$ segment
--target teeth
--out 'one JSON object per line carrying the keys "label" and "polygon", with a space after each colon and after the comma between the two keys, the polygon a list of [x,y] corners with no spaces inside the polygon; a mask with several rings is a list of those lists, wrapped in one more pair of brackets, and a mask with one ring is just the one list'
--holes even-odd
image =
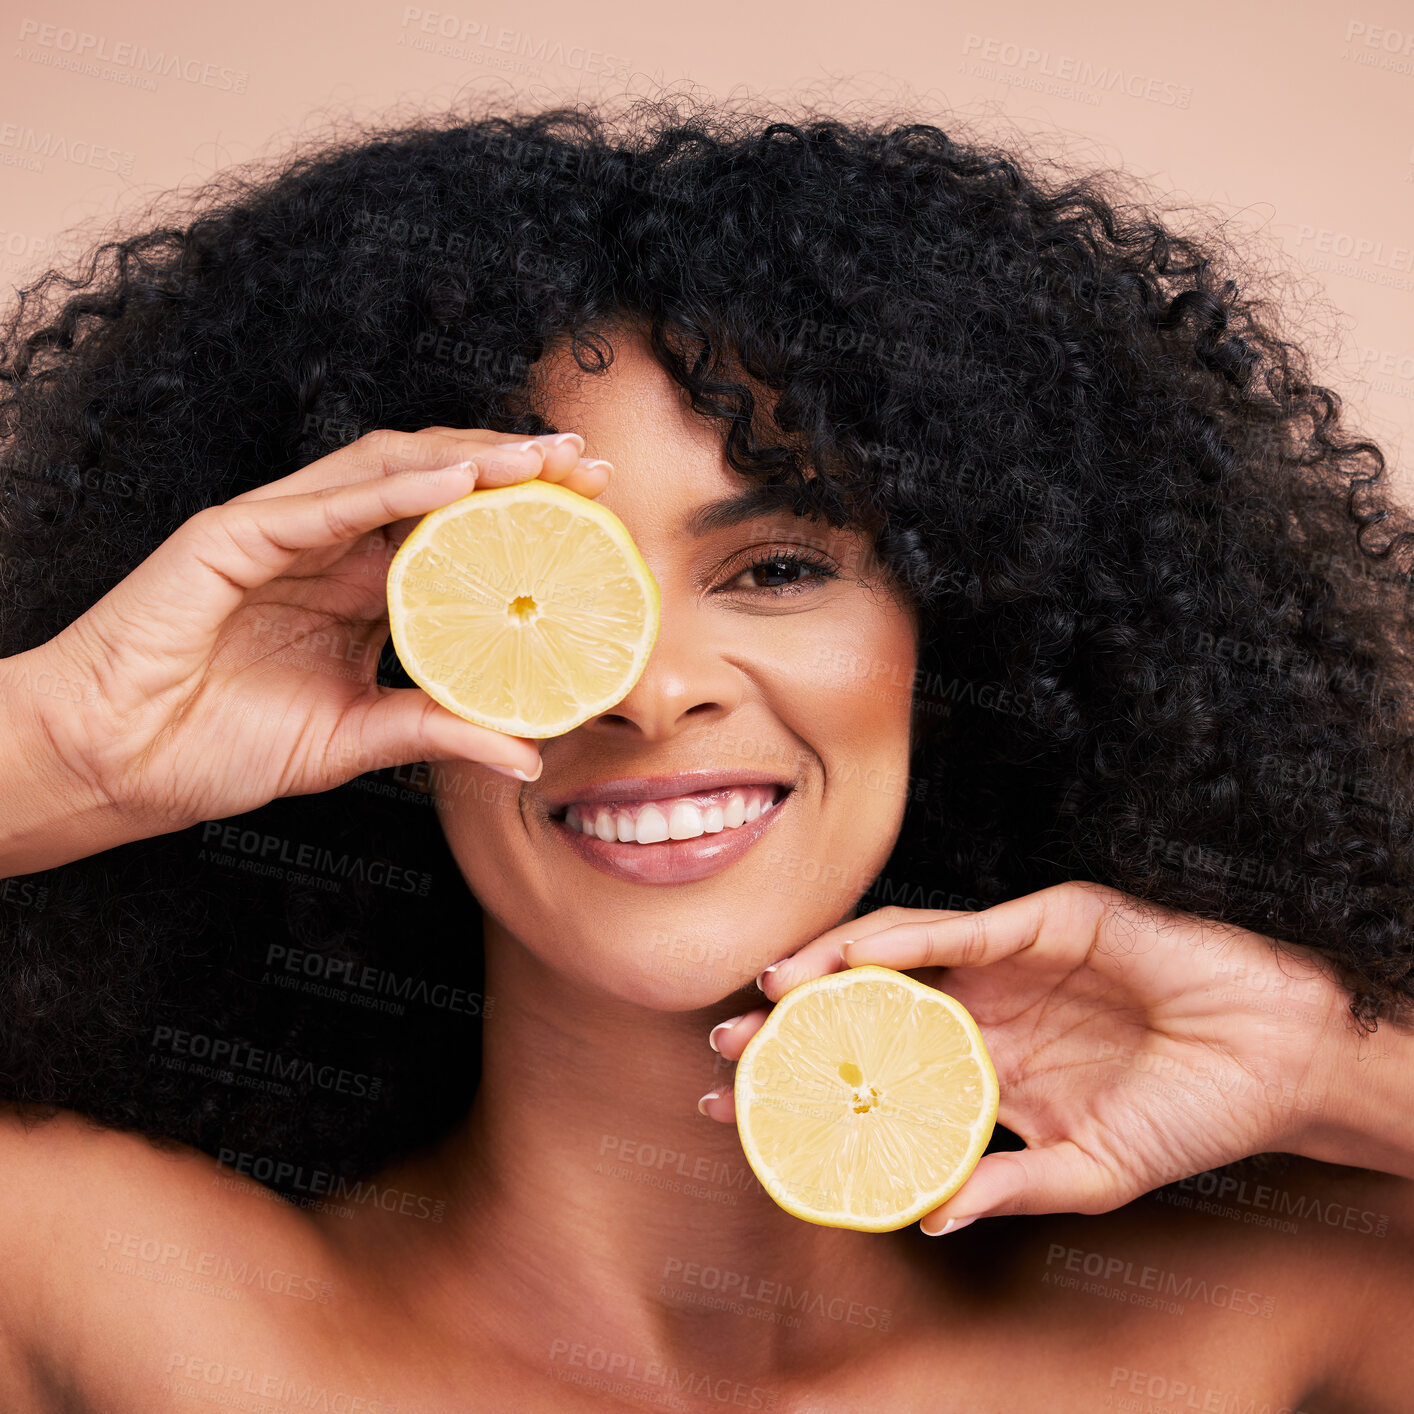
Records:
{"label": "teeth", "polygon": [[752,787],[733,791],[724,802],[714,802],[704,807],[689,799],[617,808],[570,805],[565,818],[567,827],[602,840],[644,844],[695,838],[703,834],[714,834],[756,820],[776,804],[771,787]]}

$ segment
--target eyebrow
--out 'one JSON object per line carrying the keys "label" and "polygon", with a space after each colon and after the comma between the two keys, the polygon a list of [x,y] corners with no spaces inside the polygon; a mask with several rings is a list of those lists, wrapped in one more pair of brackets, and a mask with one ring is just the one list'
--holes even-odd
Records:
{"label": "eyebrow", "polygon": [[697,538],[725,529],[762,514],[775,513],[801,519],[808,519],[793,511],[782,500],[783,487],[758,484],[735,496],[708,503],[700,507],[685,519],[684,528],[688,535]]}

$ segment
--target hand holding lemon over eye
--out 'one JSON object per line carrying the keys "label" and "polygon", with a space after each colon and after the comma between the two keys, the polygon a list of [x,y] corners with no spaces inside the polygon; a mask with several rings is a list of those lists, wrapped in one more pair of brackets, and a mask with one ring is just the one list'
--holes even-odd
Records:
{"label": "hand holding lemon over eye", "polygon": [[[369,771],[420,761],[471,761],[532,780],[537,757],[531,737],[560,732],[629,691],[656,631],[656,590],[618,523],[592,501],[607,487],[609,464],[585,459],[583,440],[572,432],[538,437],[441,426],[409,432],[383,428],[175,523],[129,574],[51,640],[4,660],[6,678],[62,682],[65,693],[8,693],[11,734],[24,741],[52,788],[17,825],[6,868],[15,873],[53,867],[101,849],[253,810],[279,797],[327,791]],[[381,649],[389,634],[388,572],[398,532],[449,506],[504,491],[529,493],[520,507],[538,506],[530,537],[512,535],[517,512],[502,523],[507,542],[489,549],[504,612],[522,616],[479,684],[464,690],[450,677],[438,705],[419,687],[392,690],[377,681]],[[395,609],[415,678],[426,647],[445,653],[412,586]],[[512,573],[531,562],[540,568],[531,588],[549,599],[528,604]],[[458,650],[473,665],[485,623]],[[434,535],[426,531],[407,552],[405,568]],[[446,706],[447,702],[500,725],[490,728]],[[567,596],[554,589],[568,576],[576,586]]]}

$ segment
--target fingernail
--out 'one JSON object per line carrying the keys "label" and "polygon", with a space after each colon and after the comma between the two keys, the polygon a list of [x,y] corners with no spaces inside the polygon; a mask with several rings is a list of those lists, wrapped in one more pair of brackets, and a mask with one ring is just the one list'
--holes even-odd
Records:
{"label": "fingernail", "polygon": [[787,968],[792,959],[792,955],[787,955],[764,969],[757,975],[756,984],[761,989],[763,979],[783,968]]}
{"label": "fingernail", "polygon": [[561,445],[567,442],[572,442],[576,444],[577,453],[582,455],[585,449],[585,443],[583,437],[576,433],[566,432],[547,437],[548,442],[553,445]]}
{"label": "fingernail", "polygon": [[949,1219],[942,1228],[935,1231],[929,1231],[926,1227],[922,1229],[926,1236],[940,1236],[961,1230],[977,1220],[976,1216],[963,1219]]}
{"label": "fingernail", "polygon": [[609,471],[613,470],[611,462],[601,459],[591,459],[585,461],[584,464],[587,469],[592,469],[603,468]]}
{"label": "fingernail", "polygon": [[499,444],[489,449],[493,454],[497,452],[506,453],[523,453],[533,451],[541,452],[542,460],[546,448],[545,443],[539,439],[533,438],[519,442],[504,444]]}
{"label": "fingernail", "polygon": [[720,1054],[720,1050],[716,1043],[716,1037],[717,1033],[733,1026],[741,1019],[741,1014],[717,1024],[709,1033],[709,1044],[714,1051]]}
{"label": "fingernail", "polygon": [[708,1113],[705,1107],[708,1101],[718,1097],[720,1090],[714,1089],[705,1094],[699,1099],[697,1107],[700,1114],[707,1115]]}
{"label": "fingernail", "polygon": [[855,940],[851,939],[846,939],[840,943],[840,951],[842,960],[848,963],[848,954],[846,950],[853,946]]}
{"label": "fingernail", "polygon": [[455,472],[464,473],[475,473],[477,469],[474,460],[462,460],[422,471],[413,471],[411,475],[440,476]]}
{"label": "fingernail", "polygon": [[518,767],[506,766],[488,762],[482,763],[494,771],[504,775],[516,778],[524,782],[530,782],[538,779],[543,771],[543,758],[538,761],[534,775],[527,774]]}

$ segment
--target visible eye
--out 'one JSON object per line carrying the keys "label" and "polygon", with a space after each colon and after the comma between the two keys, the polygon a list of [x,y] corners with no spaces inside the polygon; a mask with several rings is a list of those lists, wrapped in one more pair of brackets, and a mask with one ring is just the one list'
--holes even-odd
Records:
{"label": "visible eye", "polygon": [[838,570],[825,559],[793,552],[772,552],[749,562],[739,570],[722,586],[722,590],[732,593],[731,584],[749,574],[754,582],[744,587],[748,593],[753,589],[764,590],[775,597],[803,592],[814,581],[823,581],[838,577]]}

